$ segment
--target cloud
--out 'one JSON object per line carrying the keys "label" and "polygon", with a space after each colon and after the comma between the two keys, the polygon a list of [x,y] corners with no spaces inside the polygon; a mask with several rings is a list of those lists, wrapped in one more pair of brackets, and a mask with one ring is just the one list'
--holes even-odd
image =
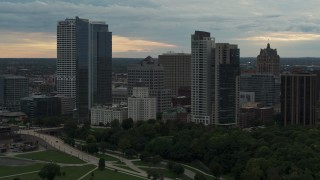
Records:
{"label": "cloud", "polygon": [[[27,57],[45,57],[56,58],[56,38],[55,34],[51,33],[35,32],[30,33],[26,32],[1,32],[6,35],[0,38],[0,57],[7,57],[5,58],[16,57],[20,58]],[[113,44],[113,53],[117,56],[121,56],[122,53],[126,55],[129,52],[138,52],[139,54],[148,53],[153,53],[154,50],[175,48],[178,46],[171,44],[141,39],[137,39],[125,37],[114,35],[112,40]]]}
{"label": "cloud", "polygon": [[309,33],[297,32],[276,32],[272,33],[268,33],[263,35],[247,37],[243,38],[235,39],[237,40],[256,41],[269,41],[267,40],[274,41],[305,41],[316,40],[320,40],[320,33],[318,34]]}
{"label": "cloud", "polygon": [[[111,31],[118,36],[128,38],[130,41],[135,39],[174,45],[174,47],[164,45],[154,46],[160,49],[144,47],[139,47],[135,45],[129,46],[134,57],[138,53],[142,57],[151,54],[160,53],[165,50],[172,50],[190,52],[190,35],[196,30],[201,30],[208,31],[220,42],[227,42],[234,43],[234,41],[246,47],[240,47],[245,54],[254,55],[256,54],[250,50],[257,48],[257,40],[251,38],[262,39],[272,34],[272,38],[280,40],[282,37],[294,39],[289,33],[320,34],[320,13],[319,8],[320,4],[320,0],[310,0],[303,2],[300,0],[283,0],[279,1],[269,0],[240,0],[238,1],[230,0],[219,1],[207,0],[107,0],[16,0],[0,0],[0,31],[16,32],[21,33],[41,32],[51,34],[55,34],[57,21],[77,16],[91,20],[106,21]],[[319,51],[312,51],[311,56],[320,56]],[[272,33],[283,33],[285,31],[286,35],[276,35]],[[0,44],[3,44],[2,35],[0,38]],[[291,39],[290,43],[300,42]],[[115,50],[124,47],[116,47]],[[289,50],[285,52],[289,56]]]}

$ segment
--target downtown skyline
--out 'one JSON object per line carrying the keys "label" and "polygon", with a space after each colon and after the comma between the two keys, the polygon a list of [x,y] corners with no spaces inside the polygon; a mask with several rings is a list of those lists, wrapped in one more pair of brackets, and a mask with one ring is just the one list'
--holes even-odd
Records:
{"label": "downtown skyline", "polygon": [[137,0],[133,1],[125,0],[120,1],[112,0],[108,1],[66,0],[51,1],[47,0],[20,0],[14,1],[0,0],[0,58],[10,57],[14,58],[33,57],[37,58],[44,57],[56,58],[56,24],[58,20],[77,16],[95,21],[106,21],[113,34],[113,57],[136,57],[141,58],[150,55],[154,57],[168,51],[183,52],[190,53],[190,34],[196,30],[203,30],[211,32],[218,42],[227,42],[238,44],[241,50],[241,57],[256,57],[261,49],[270,41],[271,46],[277,49],[281,57],[320,57],[318,47],[320,43],[320,14],[316,8],[320,6],[320,1],[312,0],[305,2],[284,0],[280,2],[269,0],[264,1],[254,0],[241,0],[237,2],[229,0],[222,2],[218,2],[207,0],[196,1],[192,0],[177,1],[161,0]]}

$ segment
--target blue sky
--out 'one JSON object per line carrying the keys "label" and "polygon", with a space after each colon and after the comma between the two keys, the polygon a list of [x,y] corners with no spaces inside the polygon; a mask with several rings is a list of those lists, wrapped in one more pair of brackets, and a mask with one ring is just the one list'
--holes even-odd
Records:
{"label": "blue sky", "polygon": [[0,57],[56,57],[56,21],[77,16],[91,20],[106,21],[113,34],[113,57],[144,57],[149,55],[156,56],[167,51],[190,52],[190,36],[196,29],[211,32],[217,42],[224,42],[239,44],[242,57],[255,56],[259,53],[260,49],[265,47],[269,40],[272,48],[277,48],[281,57],[320,57],[320,0],[303,1],[299,0],[226,0],[220,1],[214,0],[85,0],[0,0]]}

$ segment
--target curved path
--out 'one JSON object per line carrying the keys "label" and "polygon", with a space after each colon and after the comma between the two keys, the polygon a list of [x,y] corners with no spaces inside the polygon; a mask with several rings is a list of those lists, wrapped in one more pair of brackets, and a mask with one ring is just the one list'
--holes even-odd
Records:
{"label": "curved path", "polygon": [[[36,131],[38,130],[33,129],[31,130],[20,130],[19,133],[22,134],[28,135],[35,136],[45,141],[49,144],[56,149],[61,151],[67,154],[77,157],[82,160],[88,163],[88,164],[92,164],[97,166],[99,161],[99,158],[84,152],[69,145],[65,143],[60,139],[54,136],[49,136],[51,135],[43,134]],[[134,170],[135,171],[132,171],[122,168],[113,165],[109,163],[106,163],[106,167],[119,170],[128,173],[139,176],[146,177],[147,177],[147,173],[134,165],[131,161],[122,157],[119,157],[115,155],[107,153],[104,153],[107,155],[119,159],[123,162],[130,168]],[[48,130],[52,129],[53,128],[48,128]],[[40,129],[43,130],[47,130],[45,129]]]}

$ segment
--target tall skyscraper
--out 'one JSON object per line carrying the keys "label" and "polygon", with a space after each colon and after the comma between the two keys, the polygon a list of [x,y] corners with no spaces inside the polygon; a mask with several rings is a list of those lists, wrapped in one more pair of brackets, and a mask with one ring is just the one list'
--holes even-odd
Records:
{"label": "tall skyscraper", "polygon": [[211,85],[212,83],[212,71],[211,66],[214,61],[214,54],[215,42],[214,38],[210,37],[210,32],[196,31],[191,37],[191,89],[191,121],[197,123],[201,123],[207,125],[212,124],[212,97],[211,99],[212,89]]}
{"label": "tall skyscraper", "polygon": [[170,107],[172,94],[171,90],[165,88],[164,79],[164,67],[159,63],[157,59],[153,59],[153,58],[149,56],[143,60],[139,63],[128,66],[128,96],[131,96],[133,92],[133,87],[137,86],[138,82],[143,82],[145,86],[149,88],[151,98],[152,97],[156,97],[157,99],[157,112],[164,112]]}
{"label": "tall skyscraper", "polygon": [[239,62],[240,56],[240,51],[236,45],[225,43],[217,43],[216,45],[214,38],[211,38],[209,32],[196,31],[191,37],[191,47],[192,51],[191,62],[192,62],[191,69],[192,78],[191,97],[191,114],[192,116],[191,121],[198,123],[202,123],[206,125],[229,126],[236,126],[239,113],[239,84],[240,66]]}
{"label": "tall skyscraper", "polygon": [[96,104],[103,105],[112,105],[112,33],[108,31],[108,25],[103,22],[91,22],[87,19],[81,19],[77,17],[74,19],[67,19],[64,21],[59,21],[57,27],[57,90],[59,95],[61,95],[74,98],[74,107],[77,111],[78,118],[88,118],[89,112],[91,107]]}
{"label": "tall skyscraper", "polygon": [[169,52],[161,55],[159,55],[159,62],[164,68],[164,79],[165,87],[172,90],[173,94],[173,95],[178,96],[178,90],[180,87],[184,87],[191,86],[191,54]]}
{"label": "tall skyscraper", "polygon": [[291,125],[295,125],[312,126],[316,125],[316,100],[317,94],[316,90],[317,90],[316,78],[317,78],[316,74],[281,74],[281,111],[282,117],[284,121],[284,126]]}
{"label": "tall skyscraper", "polygon": [[29,96],[29,82],[27,78],[22,76],[6,75],[1,75],[0,78],[0,107],[4,107],[11,111],[19,111],[20,109],[20,99]]}
{"label": "tall skyscraper", "polygon": [[213,124],[221,126],[236,126],[239,116],[239,109],[240,111],[239,102],[240,80],[240,51],[237,46],[237,45],[225,43],[217,43],[215,49],[215,64],[211,66],[213,67],[212,70],[214,73],[212,80],[214,82],[213,99]]}
{"label": "tall skyscraper", "polygon": [[256,66],[256,70],[257,74],[271,74],[277,77],[281,76],[280,75],[280,57],[277,53],[277,49],[272,49],[271,50],[270,45],[268,42],[267,47],[268,48],[262,49],[261,48],[260,53],[257,57]]}

